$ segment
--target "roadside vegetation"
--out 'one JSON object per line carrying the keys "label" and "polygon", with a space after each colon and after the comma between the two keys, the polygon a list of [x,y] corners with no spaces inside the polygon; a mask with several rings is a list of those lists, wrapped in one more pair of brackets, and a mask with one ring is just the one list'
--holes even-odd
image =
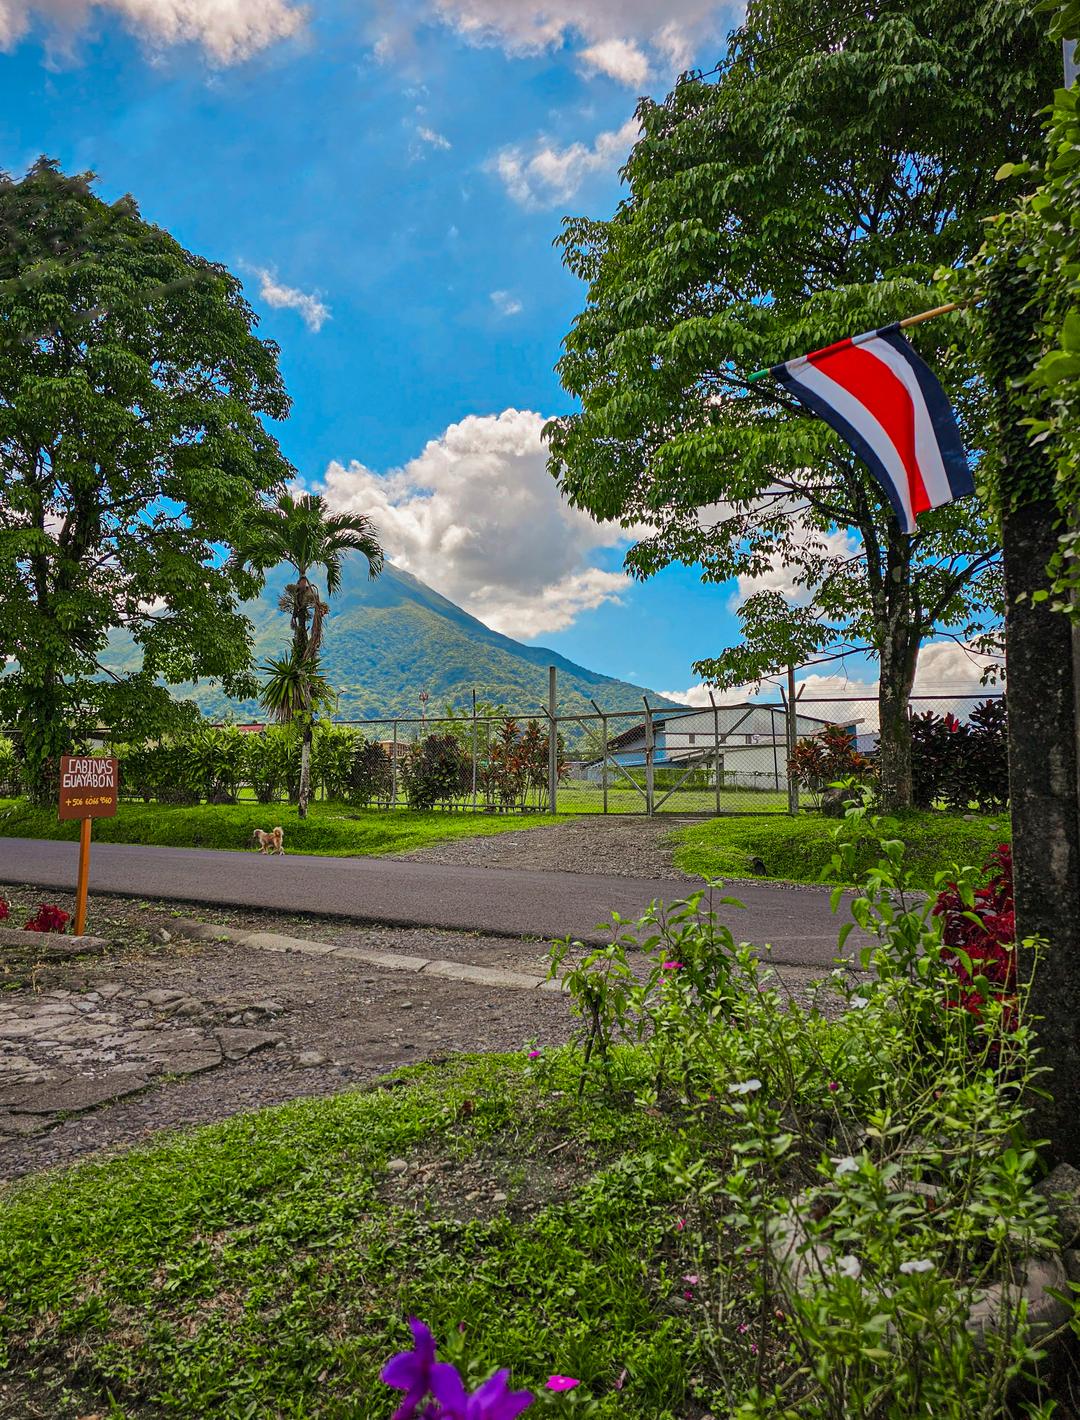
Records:
{"label": "roadside vegetation", "polygon": [[[777,813],[772,815],[714,818],[673,832],[675,865],[688,874],[705,878],[759,878],[804,883],[822,882],[830,868],[835,824],[823,816],[803,814],[796,818]],[[925,890],[933,887],[935,876],[947,862],[977,867],[1000,843],[1012,841],[1008,813],[993,818],[936,811],[915,811],[895,816],[896,834],[906,846],[906,863],[913,885]],[[880,849],[870,830],[856,831],[852,871],[863,874],[876,860]]]}
{"label": "roadside vegetation", "polygon": [[[1041,1162],[1025,1135],[1026,1086],[1036,1073],[1016,948],[1000,940],[1012,913],[1007,855],[984,890],[969,873],[959,890],[905,909],[903,848],[885,841],[883,862],[857,910],[879,944],[866,950],[860,979],[837,973],[807,1009],[782,996],[759,959],[695,902],[658,912],[577,960],[564,975],[581,1028],[571,1047],[550,1051],[527,1041],[512,1055],[462,1058],[408,1069],[368,1089],[239,1117],[112,1160],[9,1188],[0,1217],[0,1357],[10,1402],[26,1417],[108,1414],[116,1420],[198,1415],[389,1416],[402,1397],[380,1381],[381,1367],[409,1344],[408,1317],[422,1318],[471,1387],[501,1367],[536,1396],[535,1413],[655,1420],[703,1420],[707,1414],[839,1418],[869,1413],[970,1417],[1003,1413],[1006,1392],[1022,1383],[1032,1403],[1014,1413],[1044,1416],[1057,1361],[1048,1341],[1079,1330],[1068,1299],[1026,1313],[1020,1289],[1031,1254],[1053,1260],[1064,1235],[1036,1184]],[[855,834],[890,832],[858,812],[838,832],[835,873],[851,873]],[[972,1329],[968,1315],[991,1288],[1004,1286],[998,1319]]]}
{"label": "roadside vegetation", "polygon": [[[297,807],[283,803],[262,806],[252,800],[230,805],[174,806],[121,802],[116,817],[96,820],[94,832],[95,841],[195,848],[251,850],[253,829],[283,826],[286,852],[341,856],[364,856],[404,852],[453,839],[482,836],[553,823],[551,816],[463,814],[440,812],[359,810],[341,802],[311,802],[306,820],[299,820]],[[0,836],[78,841],[79,821],[58,822],[55,808],[37,808],[21,800],[0,800]]]}

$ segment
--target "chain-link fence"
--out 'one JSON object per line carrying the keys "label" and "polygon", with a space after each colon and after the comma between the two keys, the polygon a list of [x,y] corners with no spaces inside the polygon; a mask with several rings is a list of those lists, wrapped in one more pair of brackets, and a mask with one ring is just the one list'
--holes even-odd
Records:
{"label": "chain-link fence", "polygon": [[[828,784],[846,776],[845,764],[872,777],[878,746],[878,704],[875,698],[797,698],[795,702],[755,700],[674,708],[643,705],[640,711],[565,708],[519,715],[506,712],[336,720],[319,727],[311,763],[314,795],[380,809],[416,808],[485,813],[629,814],[687,816],[787,813],[818,806]],[[204,735],[187,743],[120,747],[122,795],[164,802],[230,802],[251,797],[266,803],[295,794],[299,765],[299,741],[283,746],[280,732],[256,723],[229,727],[228,745],[206,744]],[[1008,799],[1005,700],[997,693],[913,697],[911,707],[915,800],[921,807],[998,810]],[[14,778],[15,763],[0,766],[0,780]]]}

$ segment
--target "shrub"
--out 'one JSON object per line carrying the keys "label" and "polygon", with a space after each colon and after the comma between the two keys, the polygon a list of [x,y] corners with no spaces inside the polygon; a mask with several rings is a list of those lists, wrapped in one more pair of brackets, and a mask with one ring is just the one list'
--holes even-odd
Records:
{"label": "shrub", "polygon": [[63,933],[71,916],[56,904],[39,904],[37,915],[29,920],[24,924],[24,930],[45,933]]}
{"label": "shrub", "polygon": [[962,812],[974,807],[983,812],[998,812],[1007,805],[1009,794],[1007,730],[1007,706],[1004,696],[979,703],[966,723],[951,714],[939,715],[931,710],[911,718],[913,789],[913,801],[918,808],[930,808],[939,805]]}
{"label": "shrub", "polygon": [[872,761],[857,749],[850,732],[838,726],[831,725],[820,731],[799,740],[788,762],[788,774],[818,799],[829,786],[840,781],[866,780],[872,773]]}
{"label": "shrub", "polygon": [[363,736],[349,727],[320,724],[315,727],[313,739],[311,774],[313,786],[322,788],[325,797],[337,800],[346,798],[350,790],[353,760],[363,742]]}
{"label": "shrub", "polygon": [[21,791],[21,778],[12,740],[0,735],[0,797],[18,797]]}
{"label": "shrub", "polygon": [[6,898],[0,895],[0,921],[7,920],[10,916],[10,906]]}
{"label": "shrub", "polygon": [[938,894],[933,909],[934,915],[943,918],[943,941],[954,953],[947,961],[954,969],[961,986],[956,1002],[974,1015],[981,1016],[983,1007],[989,999],[1003,1003],[1005,1028],[1010,1026],[1017,983],[1016,956],[1016,931],[1011,848],[1002,843],[983,866],[989,878],[985,886],[976,889],[952,882]]}
{"label": "shrub", "polygon": [[392,798],[393,784],[393,771],[390,757],[379,743],[371,741],[362,741],[352,756],[347,796],[350,801],[363,806],[389,807]]}
{"label": "shrub", "polygon": [[410,748],[401,765],[403,785],[410,807],[420,810],[430,810],[440,803],[450,805],[458,799],[464,799],[471,790],[471,762],[467,759],[457,738],[452,734],[432,734]]}
{"label": "shrub", "polygon": [[269,727],[261,733],[244,736],[244,772],[246,780],[260,804],[269,804],[277,801],[286,787],[291,759],[299,754],[299,738],[286,727]]}

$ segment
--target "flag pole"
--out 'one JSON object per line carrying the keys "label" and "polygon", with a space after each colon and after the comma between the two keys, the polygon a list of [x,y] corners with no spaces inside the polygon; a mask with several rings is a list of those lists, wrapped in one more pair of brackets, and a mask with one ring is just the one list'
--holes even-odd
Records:
{"label": "flag pole", "polygon": [[[970,298],[942,305],[905,318],[896,323],[901,330],[938,316],[946,314],[976,303],[983,299],[980,294]],[[747,378],[747,383],[753,383],[769,374],[771,367],[765,367],[751,373]],[[877,332],[869,332],[866,336],[853,338],[857,343],[873,336]],[[808,359],[811,357],[807,356],[801,358]],[[816,351],[811,354],[821,353]]]}

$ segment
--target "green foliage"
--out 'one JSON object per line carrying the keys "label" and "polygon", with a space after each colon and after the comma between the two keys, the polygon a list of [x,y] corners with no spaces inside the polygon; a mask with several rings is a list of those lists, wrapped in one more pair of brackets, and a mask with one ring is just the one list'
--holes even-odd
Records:
{"label": "green foliage", "polygon": [[[882,492],[840,439],[790,400],[774,380],[746,383],[750,372],[939,303],[934,271],[964,261],[980,244],[983,220],[999,206],[995,167],[1038,141],[1037,108],[1052,87],[1057,55],[1030,3],[915,0],[853,9],[846,1],[753,0],[715,81],[689,76],[661,104],[644,99],[637,110],[643,133],[625,168],[629,192],[612,221],[567,220],[559,242],[567,265],[588,284],[588,301],[567,337],[559,375],[582,409],[547,425],[552,470],[573,505],[648,529],[626,559],[631,572],[645,578],[674,561],[698,565],[707,582],[756,577],[781,565],[799,597],[754,592],[741,607],[741,643],[696,667],[716,684],[737,684],[829,648],[866,649],[881,659],[882,743],[890,761],[885,787],[904,800],[907,768],[904,712],[921,642],[943,627],[968,640],[997,625],[1001,609],[999,548],[993,526],[970,500],[922,516],[916,537],[901,533]],[[914,340],[950,392],[971,449],[985,448],[986,395],[977,330],[963,314],[920,325]]]}
{"label": "green foliage", "polygon": [[410,808],[427,811],[439,804],[451,807],[464,801],[471,792],[471,761],[467,759],[458,738],[451,734],[430,734],[410,747],[401,764],[402,783]]}
{"label": "green foliage", "polygon": [[[1042,600],[1055,595],[1055,608],[1080,618],[1080,534],[1075,517],[1080,501],[1080,231],[1074,218],[1080,204],[1080,95],[1075,84],[1071,90],[1056,88],[1046,121],[1044,148],[1030,161],[1004,163],[997,176],[1003,180],[1022,179],[1029,190],[992,224],[983,248],[960,283],[987,293],[982,324],[996,381],[995,421],[1005,448],[988,470],[985,493],[999,513],[1040,498],[1054,501],[1060,513],[1060,546],[1049,567],[1046,587],[1036,593]],[[1056,39],[1080,36],[1080,6],[1073,1],[1042,6],[1053,13],[1051,32]]]}
{"label": "green foliage", "polygon": [[[675,832],[675,864],[684,872],[707,879],[764,877],[777,880],[805,883],[822,882],[833,853],[832,827],[828,821],[807,813],[794,818],[778,814],[772,815],[715,818]],[[1008,817],[966,819],[959,814],[936,810],[932,812],[909,812],[897,817],[898,833],[907,847],[907,865],[920,889],[930,888],[942,863],[955,862],[976,866],[984,862],[992,850],[1011,835]],[[876,860],[876,840],[868,830],[860,835],[851,881],[868,871]],[[754,872],[755,859],[764,864],[766,873]]]}
{"label": "green foliage", "polygon": [[291,777],[299,778],[299,737],[291,727],[268,727],[262,734],[247,734],[244,738],[245,762],[245,777],[259,804],[269,804],[277,801],[286,789]]}
{"label": "green foliage", "polygon": [[363,736],[355,730],[346,727],[323,724],[317,727],[313,738],[311,771],[313,784],[329,799],[346,800],[350,798],[353,779],[353,764],[364,743]]}
{"label": "green foliage", "polygon": [[14,797],[21,791],[21,780],[13,743],[10,739],[0,735],[0,797]]}
{"label": "green foliage", "polygon": [[[834,871],[846,880],[856,868],[856,840],[869,831],[880,853],[840,935],[842,945],[857,922],[871,940],[857,951],[861,980],[838,969],[807,1011],[790,1002],[766,964],[695,897],[665,910],[656,906],[636,925],[614,919],[612,946],[581,956],[563,977],[585,1026],[578,1081],[646,1108],[693,1113],[664,1166],[685,1195],[684,1244],[695,1251],[691,1277],[705,1343],[723,1377],[723,1413],[741,1417],[794,1416],[828,1420],[871,1414],[964,1417],[999,1414],[1020,1377],[1037,1386],[1038,1339],[1030,1333],[1016,1287],[1030,1259],[1052,1246],[1055,1224],[1035,1187],[1040,1160],[1025,1134],[1030,1087],[1039,1077],[1024,987],[1002,1032],[1002,1009],[993,1003],[982,1022],[946,1005],[955,998],[954,948],[944,946],[933,899],[916,892],[897,825],[858,808],[834,835]],[[999,1324],[979,1333],[968,1321],[974,1307],[994,1287],[1002,1296]],[[704,1157],[697,1131],[709,1128],[726,1139],[723,1159]],[[1029,1415],[1049,1415],[1050,1395],[1034,1392]],[[829,995],[838,998],[843,1017],[832,1025],[822,1007]],[[957,874],[969,901],[974,887],[970,871]],[[562,943],[553,952],[553,974],[572,944]],[[1029,982],[1035,954],[1026,950],[1022,979]]]}
{"label": "green foliage", "polygon": [[156,676],[171,684],[211,676],[231,692],[251,693],[249,628],[238,603],[257,594],[261,580],[218,551],[240,542],[244,524],[291,472],[261,420],[285,418],[289,406],[278,371],[276,346],[253,335],[255,318],[236,279],[223,267],[192,255],[162,230],[142,221],[131,197],[108,206],[93,194],[89,175],[67,177],[50,161],[39,160],[21,182],[0,175],[0,442],[5,472],[0,511],[0,644],[19,666],[0,681],[0,717],[18,729],[33,792],[51,798],[54,759],[71,744],[72,722],[109,693],[89,686],[110,632],[124,627],[140,649],[147,696]]}
{"label": "green foliage", "polygon": [[348,799],[365,808],[372,806],[384,809],[390,806],[393,794],[394,780],[391,758],[378,742],[364,741],[354,753],[351,766]]}

